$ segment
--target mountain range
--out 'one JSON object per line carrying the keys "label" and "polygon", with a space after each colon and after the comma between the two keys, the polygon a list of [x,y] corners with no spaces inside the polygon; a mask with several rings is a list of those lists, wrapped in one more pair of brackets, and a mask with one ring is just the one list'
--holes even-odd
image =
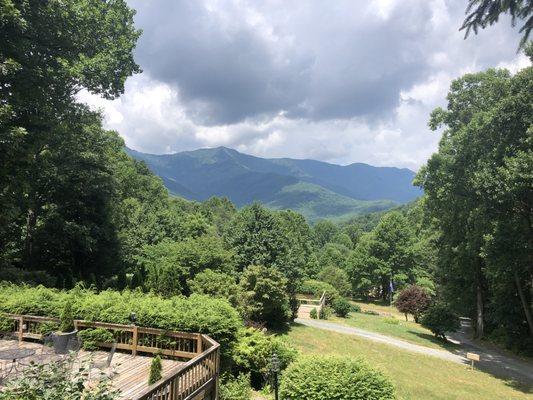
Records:
{"label": "mountain range", "polygon": [[258,201],[273,209],[290,209],[302,213],[310,221],[325,218],[340,220],[359,214],[387,209],[412,201],[421,195],[421,190],[411,185],[415,174],[410,169],[390,167],[376,167],[361,163],[355,163],[345,166],[307,159],[274,158],[270,159],[251,156],[226,147],[219,147],[159,155],[143,153],[130,149],[126,149],[131,156],[146,163],[153,173],[161,177],[165,185],[172,194],[192,200],[202,201],[214,196],[227,197],[239,207]]}

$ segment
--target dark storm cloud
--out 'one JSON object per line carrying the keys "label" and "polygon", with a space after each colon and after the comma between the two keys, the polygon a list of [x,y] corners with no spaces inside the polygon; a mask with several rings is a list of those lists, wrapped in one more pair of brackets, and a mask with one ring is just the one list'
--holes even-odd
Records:
{"label": "dark storm cloud", "polygon": [[[429,26],[430,9],[426,6],[395,9],[393,15],[384,18],[355,2],[324,3],[320,2],[254,3],[215,2],[211,5],[201,1],[136,1],[131,4],[138,10],[137,23],[145,31],[138,45],[137,58],[146,73],[158,80],[175,86],[188,113],[196,122],[206,125],[235,123],[246,118],[285,112],[291,117],[302,117],[314,120],[384,115],[398,104],[400,90],[408,87],[428,71],[425,55],[426,43],[420,43]],[[248,14],[258,12],[261,21],[253,20],[258,16]]]}

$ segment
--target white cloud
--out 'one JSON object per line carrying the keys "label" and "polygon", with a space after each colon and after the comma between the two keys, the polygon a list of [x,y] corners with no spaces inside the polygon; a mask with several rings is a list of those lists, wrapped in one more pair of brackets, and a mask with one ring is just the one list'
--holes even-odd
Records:
{"label": "white cloud", "polygon": [[463,19],[465,3],[461,0],[374,0],[365,5],[348,0],[333,2],[286,1],[256,2],[249,0],[156,0],[150,1],[132,0],[131,5],[139,10],[135,21],[145,31],[137,49],[137,58],[145,72],[127,80],[125,95],[114,101],[107,101],[85,93],[79,94],[82,100],[104,110],[106,127],[119,131],[129,147],[145,152],[164,153],[223,145],[260,156],[310,158],[339,163],[366,162],[375,165],[391,165],[417,169],[436,148],[440,135],[428,131],[427,120],[433,107],[445,105],[445,97],[451,80],[462,74],[494,66],[508,68],[514,72],[530,63],[525,56],[515,54],[518,36],[505,19],[498,24],[465,41],[458,29]]}

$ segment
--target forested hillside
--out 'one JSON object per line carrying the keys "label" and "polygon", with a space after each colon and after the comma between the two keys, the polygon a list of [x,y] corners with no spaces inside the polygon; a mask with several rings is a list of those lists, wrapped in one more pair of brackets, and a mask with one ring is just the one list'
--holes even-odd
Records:
{"label": "forested hillside", "polygon": [[407,169],[376,167],[359,163],[343,166],[312,160],[299,160],[286,158],[268,159],[248,155],[223,147],[203,149],[166,155],[147,154],[128,149],[128,153],[137,159],[145,161],[151,170],[162,179],[167,188],[173,193],[188,199],[202,201],[214,196],[227,197],[239,207],[258,201],[273,209],[291,209],[302,214],[311,221],[323,218],[345,220],[354,215],[388,209],[396,205],[413,200],[422,194],[419,188],[412,185],[415,173]]}

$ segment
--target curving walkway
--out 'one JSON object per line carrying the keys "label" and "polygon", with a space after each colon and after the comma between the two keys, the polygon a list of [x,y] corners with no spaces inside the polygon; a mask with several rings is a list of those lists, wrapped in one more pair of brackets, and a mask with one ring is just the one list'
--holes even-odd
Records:
{"label": "curving walkway", "polygon": [[454,341],[459,342],[461,347],[455,352],[430,348],[412,343],[399,339],[373,332],[326,321],[320,320],[297,318],[294,322],[307,326],[339,333],[358,336],[370,340],[387,344],[409,351],[440,358],[449,361],[461,364],[468,364],[471,362],[466,359],[466,352],[474,352],[480,354],[482,360],[476,363],[476,367],[482,370],[504,379],[513,379],[529,386],[533,387],[533,364],[529,362],[516,357],[511,356],[498,350],[486,347],[467,339],[468,324],[462,322],[462,331],[453,336]]}

